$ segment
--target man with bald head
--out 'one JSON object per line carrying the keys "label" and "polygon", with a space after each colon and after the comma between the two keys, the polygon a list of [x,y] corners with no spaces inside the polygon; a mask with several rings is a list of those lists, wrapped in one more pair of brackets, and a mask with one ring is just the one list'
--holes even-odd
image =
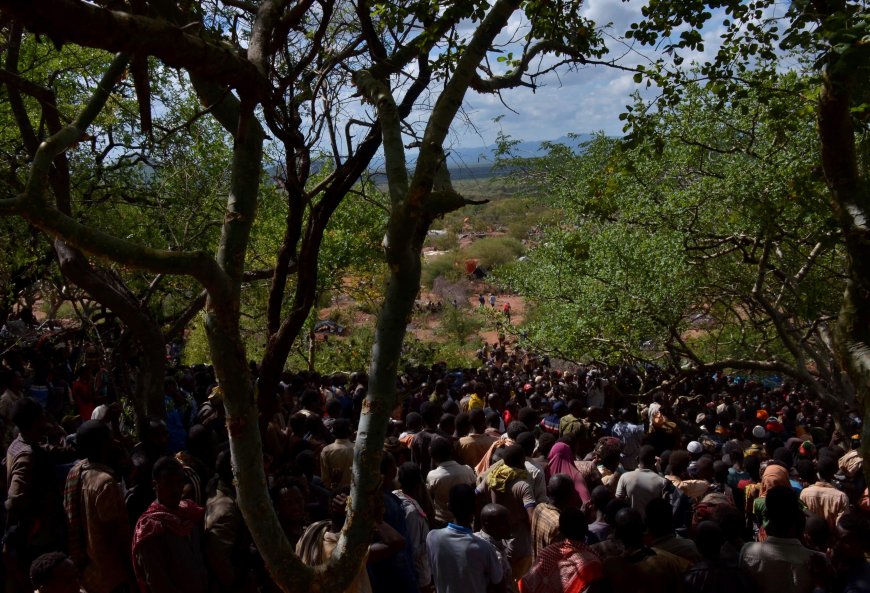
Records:
{"label": "man with bald head", "polygon": [[514,540],[513,547],[512,567],[514,578],[519,579],[531,565],[532,555],[532,544],[530,534],[532,516],[536,503],[529,481],[529,475],[525,468],[525,453],[520,445],[510,445],[502,449],[502,462],[492,466],[476,490],[483,500],[502,505],[508,509],[511,533]]}
{"label": "man with bald head", "polygon": [[497,550],[504,574],[504,582],[509,584],[513,580],[511,566],[512,550],[509,542],[511,538],[509,509],[501,505],[491,503],[484,506],[480,515],[481,530],[474,534],[489,543]]}

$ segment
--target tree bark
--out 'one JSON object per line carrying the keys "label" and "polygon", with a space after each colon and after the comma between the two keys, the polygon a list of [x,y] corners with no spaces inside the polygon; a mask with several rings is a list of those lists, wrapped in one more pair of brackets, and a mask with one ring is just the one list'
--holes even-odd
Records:
{"label": "tree bark", "polygon": [[[818,124],[824,174],[831,193],[831,200],[845,239],[848,277],[834,337],[837,351],[854,387],[863,422],[861,453],[864,459],[870,459],[870,190],[860,176],[855,145],[855,131],[852,119],[850,89],[854,82],[849,71],[832,56],[824,73],[818,112]],[[870,464],[864,463],[865,478],[870,482]]]}

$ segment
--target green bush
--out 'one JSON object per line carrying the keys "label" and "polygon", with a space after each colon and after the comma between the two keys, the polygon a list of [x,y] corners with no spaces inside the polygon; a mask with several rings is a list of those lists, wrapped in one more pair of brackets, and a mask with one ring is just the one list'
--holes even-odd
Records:
{"label": "green bush", "polygon": [[[323,375],[341,371],[348,372],[368,368],[374,337],[374,329],[370,327],[358,327],[352,329],[350,335],[345,337],[328,336],[326,340],[319,340],[316,345],[314,356],[314,368]],[[301,348],[294,348],[288,361],[288,365],[292,370],[307,369],[307,338],[300,337]]]}
{"label": "green bush", "polygon": [[432,235],[427,236],[424,246],[428,246],[438,251],[447,251],[456,249],[459,244],[458,237],[454,232],[447,230],[446,234],[438,236]]}
{"label": "green bush", "polygon": [[483,325],[482,321],[476,313],[471,313],[463,309],[447,306],[444,310],[441,316],[441,326],[438,328],[437,333],[464,346],[468,338],[480,330]]}
{"label": "green bush", "polygon": [[461,252],[463,259],[477,259],[481,267],[490,268],[506,264],[515,260],[524,253],[524,247],[518,239],[510,236],[489,237],[476,241]]}
{"label": "green bush", "polygon": [[430,257],[423,262],[421,274],[421,283],[430,288],[433,286],[435,279],[442,276],[454,281],[462,278],[465,269],[460,266],[457,253],[452,251],[442,255]]}
{"label": "green bush", "polygon": [[527,238],[531,229],[531,224],[525,220],[518,220],[510,223],[508,226],[508,236],[521,241]]}

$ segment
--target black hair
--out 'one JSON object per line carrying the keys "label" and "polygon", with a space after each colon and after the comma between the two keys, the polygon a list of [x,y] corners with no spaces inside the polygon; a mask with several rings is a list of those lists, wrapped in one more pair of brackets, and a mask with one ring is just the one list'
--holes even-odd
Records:
{"label": "black hair", "polygon": [[218,476],[224,483],[229,485],[233,484],[234,478],[232,467],[232,462],[230,450],[224,450],[217,455],[215,469]]}
{"label": "black hair", "polygon": [[477,408],[478,409],[471,410],[468,414],[468,418],[471,425],[476,432],[483,432],[486,426],[486,415],[483,409]]}
{"label": "black hair", "polygon": [[429,452],[432,459],[438,463],[450,460],[452,457],[453,448],[451,443],[449,440],[442,437],[434,437],[429,446]]}
{"label": "black hair", "polygon": [[725,536],[722,530],[718,524],[712,521],[702,521],[697,526],[695,532],[695,540],[698,550],[705,559],[713,561],[719,558],[721,548],[725,541]]}
{"label": "black hair", "polygon": [[534,435],[530,432],[524,432],[516,436],[516,443],[522,447],[526,456],[530,456],[533,454],[535,446],[535,440]]}
{"label": "black hair", "polygon": [[816,480],[816,472],[815,465],[811,459],[800,459],[795,463],[795,468],[801,480],[810,484],[814,483]]}
{"label": "black hair", "polygon": [[512,440],[516,440],[518,436],[522,433],[530,431],[527,425],[522,422],[518,421],[512,421],[507,428],[507,434],[508,438]]}
{"label": "black hair", "polygon": [[655,459],[656,455],[655,448],[650,445],[645,445],[640,448],[639,454],[639,460],[645,467],[650,468],[655,464]]}
{"label": "black hair", "polygon": [[645,512],[645,522],[647,529],[653,537],[658,537],[669,534],[674,533],[674,524],[671,506],[668,501],[661,498],[655,498],[648,503]]}
{"label": "black hair", "polygon": [[406,427],[410,430],[419,430],[422,426],[422,417],[419,413],[415,412],[409,412],[405,420],[406,422]]}
{"label": "black hair", "polygon": [[679,449],[672,452],[668,458],[668,462],[670,466],[670,473],[673,475],[679,476],[686,472],[691,461],[691,456],[687,451]]}
{"label": "black hair", "polygon": [[178,460],[170,456],[164,456],[156,461],[152,469],[152,478],[154,481],[158,481],[163,478],[163,477],[177,472],[183,474],[183,466]]}
{"label": "black hair", "polygon": [[555,474],[549,480],[547,484],[547,493],[551,500],[558,506],[569,503],[573,497],[574,491],[574,483],[570,476],[566,474]]}
{"label": "black hair", "polygon": [[583,541],[587,535],[588,529],[588,524],[584,514],[579,508],[573,507],[569,507],[561,511],[559,518],[559,527],[562,537],[577,541]]}
{"label": "black hair", "polygon": [[380,474],[385,475],[388,470],[393,468],[397,465],[394,457],[391,453],[384,451],[380,464]]}
{"label": "black hair", "polygon": [[761,458],[757,455],[747,455],[744,464],[744,469],[750,476],[752,480],[756,482],[760,481]]}
{"label": "black hair", "polygon": [[472,428],[472,424],[468,413],[463,412],[458,414],[455,418],[455,429],[458,436],[465,436],[470,432]]}
{"label": "black hair", "polygon": [[826,481],[831,480],[838,470],[838,461],[830,457],[822,457],[817,461],[816,469],[819,477]]}
{"label": "black hair", "polygon": [[339,418],[335,420],[332,426],[332,432],[336,439],[346,439],[351,436],[352,428],[349,419]]}
{"label": "black hair", "polygon": [[541,434],[538,440],[537,446],[539,455],[540,455],[546,458],[549,454],[557,439],[552,433],[545,433],[547,432]]}
{"label": "black hair", "polygon": [[644,522],[640,512],[630,507],[624,508],[616,513],[615,520],[615,536],[627,546],[635,548],[642,545],[644,530]]}
{"label": "black hair", "polygon": [[428,427],[435,427],[440,419],[442,411],[440,407],[428,401],[421,403],[420,410],[420,414],[424,424]]}
{"label": "black hair", "polygon": [[533,408],[527,407],[519,410],[517,417],[518,420],[528,427],[536,426],[538,423],[538,414]]}
{"label": "black hair", "polygon": [[307,408],[310,406],[316,407],[320,404],[321,398],[320,392],[316,390],[312,389],[306,389],[302,394],[300,400],[303,408]]}
{"label": "black hair", "polygon": [[13,424],[22,431],[30,430],[36,423],[44,417],[45,412],[42,406],[34,399],[30,397],[24,397],[13,404],[11,416]]}
{"label": "black hair", "polygon": [[599,485],[594,488],[590,494],[590,498],[596,509],[603,512],[614,497],[609,488],[603,485]]}
{"label": "black hair", "polygon": [[502,458],[507,466],[514,468],[519,469],[524,469],[525,457],[523,449],[518,445],[513,445],[503,448]]}
{"label": "black hair", "polygon": [[630,507],[630,504],[626,500],[615,498],[607,504],[605,511],[605,520],[608,525],[615,525],[616,519],[616,515],[622,510]]}
{"label": "black hair", "polygon": [[398,473],[397,478],[403,491],[408,492],[416,492],[422,483],[422,474],[419,466],[412,462],[404,462],[398,469]]}
{"label": "black hair", "polygon": [[459,519],[469,519],[473,517],[476,507],[476,497],[474,487],[468,484],[456,484],[449,490],[448,505],[448,509]]}
{"label": "black hair", "polygon": [[774,451],[773,455],[773,459],[779,462],[787,468],[785,469],[791,469],[793,464],[793,456],[791,452],[788,448],[784,447],[779,447]]}
{"label": "black hair", "polygon": [[870,550],[870,522],[864,517],[858,513],[851,512],[843,515],[839,520],[837,524],[838,528],[850,535],[854,535],[857,541],[863,542],[865,550]]}
{"label": "black hair", "polygon": [[38,557],[30,564],[30,579],[33,586],[38,589],[49,584],[56,569],[64,562],[68,560],[68,556],[62,552],[49,552]]}
{"label": "black hair", "polygon": [[[773,536],[784,537],[798,525],[803,516],[800,507],[798,495],[791,486],[777,486],[767,492],[765,505],[768,518],[768,532]],[[798,533],[803,531],[803,525],[799,525]]]}
{"label": "black hair", "polygon": [[79,427],[76,432],[76,448],[81,458],[92,459],[99,456],[111,439],[111,430],[106,424],[98,420],[88,420]]}

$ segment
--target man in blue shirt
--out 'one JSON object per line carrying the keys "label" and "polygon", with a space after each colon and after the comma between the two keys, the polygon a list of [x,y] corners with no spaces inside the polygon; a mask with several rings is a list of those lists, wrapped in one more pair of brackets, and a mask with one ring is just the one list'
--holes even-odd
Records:
{"label": "man in blue shirt", "polygon": [[455,523],[448,523],[446,528],[430,531],[427,537],[428,556],[434,579],[436,593],[487,593],[489,585],[500,592],[505,590],[505,580],[502,565],[495,547],[488,542],[474,535],[471,528],[476,504],[474,487],[464,484],[457,484],[450,490],[448,506],[455,519]]}

